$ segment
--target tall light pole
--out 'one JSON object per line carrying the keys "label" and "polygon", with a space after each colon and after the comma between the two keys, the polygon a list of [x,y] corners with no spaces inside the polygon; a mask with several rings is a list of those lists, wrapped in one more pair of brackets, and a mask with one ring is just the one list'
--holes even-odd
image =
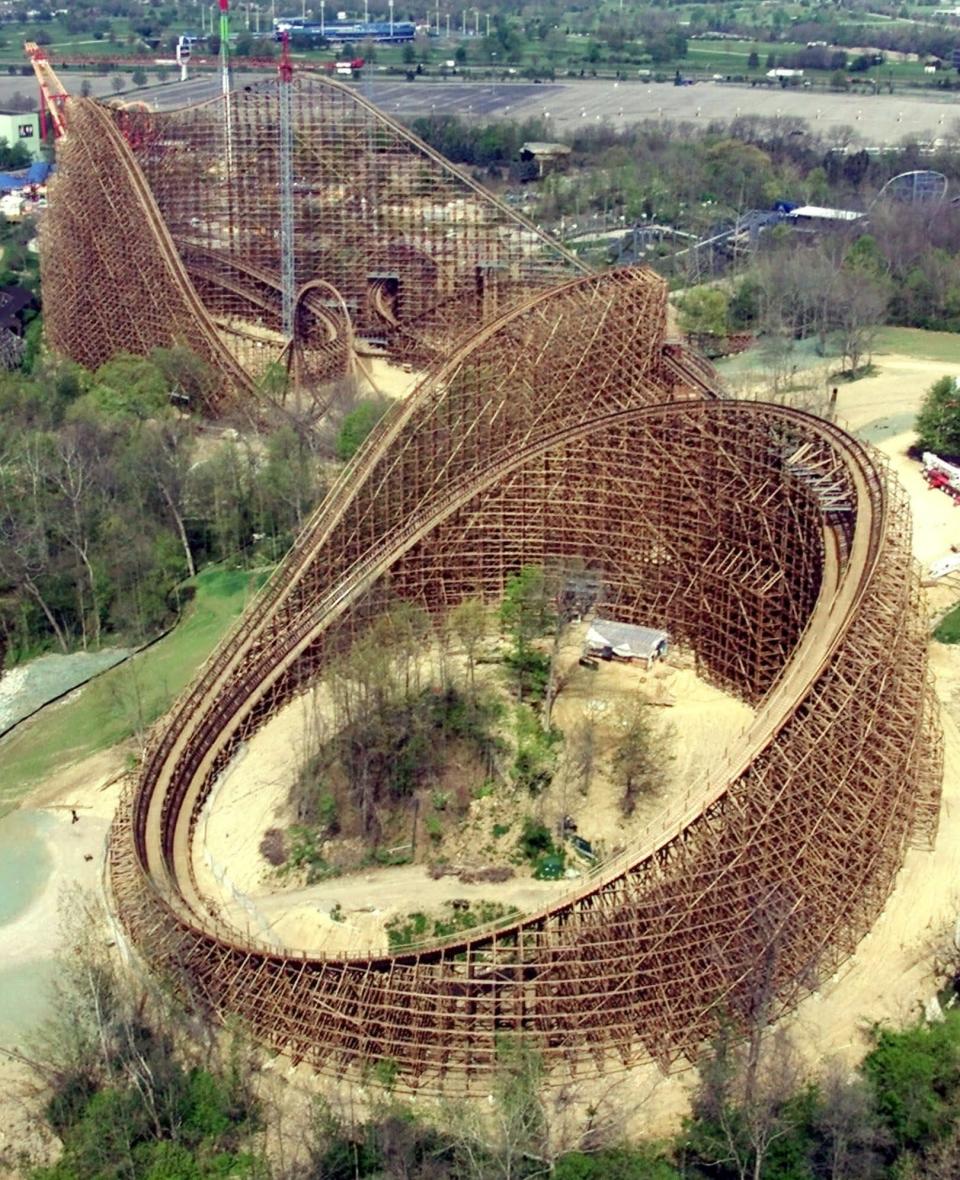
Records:
{"label": "tall light pole", "polygon": [[[325,37],[325,0],[320,0],[321,20],[321,38]],[[304,1],[304,15],[305,13],[305,0]]]}
{"label": "tall light pole", "polygon": [[389,6],[389,35],[391,40],[393,39],[394,29],[394,0],[388,0]]}
{"label": "tall light pole", "polygon": [[369,25],[369,0],[364,0],[364,21],[365,25]]}

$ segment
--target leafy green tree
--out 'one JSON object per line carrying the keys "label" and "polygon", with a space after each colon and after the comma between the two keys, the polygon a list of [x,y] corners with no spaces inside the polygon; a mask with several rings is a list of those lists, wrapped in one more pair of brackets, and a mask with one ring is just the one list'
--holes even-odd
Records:
{"label": "leafy green tree", "polygon": [[533,689],[539,696],[545,687],[549,668],[548,658],[532,647],[532,640],[550,630],[556,623],[552,596],[545,571],[542,566],[524,566],[518,573],[508,578],[500,610],[500,620],[511,639],[513,649],[508,661],[516,678],[518,697],[521,702]]}
{"label": "leafy green tree", "polygon": [[901,1031],[881,1030],[876,1033],[876,1045],[863,1063],[863,1074],[872,1091],[876,1110],[898,1148],[908,1151],[922,1150],[951,1133],[958,1123],[960,1096],[960,1014],[951,1010],[942,1021],[916,1025]]}
{"label": "leafy green tree", "polygon": [[955,376],[945,375],[932,384],[926,394],[915,424],[918,436],[918,446],[945,456],[960,456],[960,386]]}
{"label": "leafy green tree", "polygon": [[763,292],[761,284],[754,277],[747,275],[738,283],[729,301],[726,317],[731,328],[738,330],[752,328],[759,320],[761,299]]}
{"label": "leafy green tree", "polygon": [[693,336],[704,336],[721,337],[726,335],[728,328],[729,298],[725,291],[717,287],[704,285],[692,288],[678,302],[678,321],[682,331]]}
{"label": "leafy green tree", "polygon": [[579,1152],[570,1152],[558,1158],[553,1170],[553,1180],[679,1180],[681,1173],[656,1149],[644,1145],[607,1148],[590,1154]]}
{"label": "leafy green tree", "polygon": [[471,699],[475,693],[475,670],[478,648],[486,636],[489,626],[489,618],[487,609],[483,602],[478,599],[467,599],[457,605],[451,612],[449,618],[449,627],[463,648],[467,663],[467,676]]}
{"label": "leafy green tree", "polygon": [[163,416],[170,412],[169,385],[160,367],[151,360],[127,354],[119,354],[97,369],[87,399],[101,413],[110,417],[127,416],[142,419]]}
{"label": "leafy green tree", "polygon": [[368,399],[361,402],[345,416],[336,440],[335,449],[338,460],[347,461],[352,457],[383,416],[386,405],[380,400]]}

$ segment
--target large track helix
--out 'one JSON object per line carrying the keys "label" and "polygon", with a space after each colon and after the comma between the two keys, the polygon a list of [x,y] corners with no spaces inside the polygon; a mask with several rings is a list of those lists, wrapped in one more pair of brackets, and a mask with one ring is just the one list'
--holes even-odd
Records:
{"label": "large track helix", "polygon": [[[741,1025],[785,1010],[851,953],[883,907],[908,844],[932,840],[938,807],[938,730],[926,679],[925,636],[905,503],[875,454],[821,418],[768,405],[721,400],[712,369],[665,342],[665,290],[650,271],[622,271],[569,281],[488,323],[388,414],[343,475],[250,611],[154,734],[136,787],[121,807],[111,841],[111,876],[121,918],[143,955],[218,1014],[240,1013],[255,1036],[298,1059],[335,1070],[390,1059],[413,1085],[468,1080],[493,1066],[502,1033],[528,1038],[558,1075],[643,1060],[691,1057],[724,1019]],[[496,601],[509,574],[522,564],[577,558],[602,571],[606,613],[664,627],[695,651],[702,675],[756,705],[755,720],[705,781],[691,783],[685,802],[562,902],[498,929],[376,957],[324,958],[258,944],[223,923],[199,889],[191,863],[196,820],[215,780],[245,739],[310,682],[397,598],[441,612],[470,595]]]}

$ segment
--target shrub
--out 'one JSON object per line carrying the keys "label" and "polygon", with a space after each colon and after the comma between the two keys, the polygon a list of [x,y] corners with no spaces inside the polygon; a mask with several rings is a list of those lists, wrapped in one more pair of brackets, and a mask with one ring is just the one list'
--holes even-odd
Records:
{"label": "shrub", "polygon": [[345,462],[352,458],[383,415],[385,408],[384,402],[377,400],[364,400],[345,416],[337,437],[335,447],[337,458]]}
{"label": "shrub", "polygon": [[877,1034],[875,1047],[863,1062],[863,1073],[873,1092],[876,1110],[900,1149],[918,1149],[946,1136],[955,1126],[960,1095],[960,1013],[951,1010],[942,1022],[915,1026],[899,1032],[884,1030]]}

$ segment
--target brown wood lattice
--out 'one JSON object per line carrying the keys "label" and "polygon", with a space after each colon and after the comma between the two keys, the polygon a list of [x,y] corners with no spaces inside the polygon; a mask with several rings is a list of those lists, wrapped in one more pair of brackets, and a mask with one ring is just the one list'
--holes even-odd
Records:
{"label": "brown wood lattice", "polygon": [[[253,395],[270,362],[291,363],[308,383],[348,372],[356,336],[379,342],[396,358],[430,366],[412,398],[389,413],[352,462],[263,592],[152,736],[137,784],[123,799],[110,840],[110,873],[120,917],[144,957],[217,1014],[240,1013],[258,1038],[320,1068],[343,1069],[389,1058],[413,1085],[485,1075],[503,1033],[528,1038],[558,1073],[693,1056],[722,1020],[746,1025],[762,993],[781,1012],[849,956],[883,907],[909,843],[933,840],[939,803],[940,739],[926,668],[926,640],[906,503],[875,453],[823,420],[784,408],[722,400],[715,370],[666,337],[666,287],[651,271],[631,270],[597,276],[344,86],[301,74],[293,83],[296,310],[292,343],[280,334],[278,83],[262,82],[180,112],[121,111],[56,93],[64,133],[41,239],[46,331],[53,347],[92,368],[116,353],[184,342],[221,373],[220,405]],[[691,784],[683,805],[559,904],[508,926],[391,955],[330,959],[278,952],[226,926],[197,888],[190,850],[199,809],[233,751],[399,598],[441,613],[470,595],[495,601],[516,568],[572,558],[603,571],[604,613],[665,628],[696,652],[700,674],[756,705],[756,719],[707,779]]]}
{"label": "brown wood lattice", "polygon": [[[551,1067],[595,1071],[619,1062],[691,1058],[723,1019],[746,1025],[762,991],[782,1012],[850,954],[881,910],[909,843],[932,841],[938,808],[940,740],[926,673],[925,632],[906,503],[875,453],[820,418],[773,406],[719,399],[711,367],[664,342],[665,290],[651,272],[621,271],[568,281],[489,323],[423,379],[411,400],[393,409],[353,461],[250,611],[153,736],[136,789],[124,802],[111,839],[111,872],[120,915],[138,947],[155,968],[181,977],[216,1014],[241,1013],[257,1037],[321,1068],[341,1069],[388,1058],[415,1084],[480,1075],[493,1064],[501,1033],[530,1038]],[[757,705],[756,720],[707,780],[691,784],[684,806],[560,904],[508,926],[394,954],[350,959],[310,958],[255,943],[212,913],[191,872],[191,843],[199,808],[235,749],[398,597],[440,612],[477,593],[493,602],[519,565],[574,557],[603,570],[606,613],[663,627],[695,650],[702,675]]]}

